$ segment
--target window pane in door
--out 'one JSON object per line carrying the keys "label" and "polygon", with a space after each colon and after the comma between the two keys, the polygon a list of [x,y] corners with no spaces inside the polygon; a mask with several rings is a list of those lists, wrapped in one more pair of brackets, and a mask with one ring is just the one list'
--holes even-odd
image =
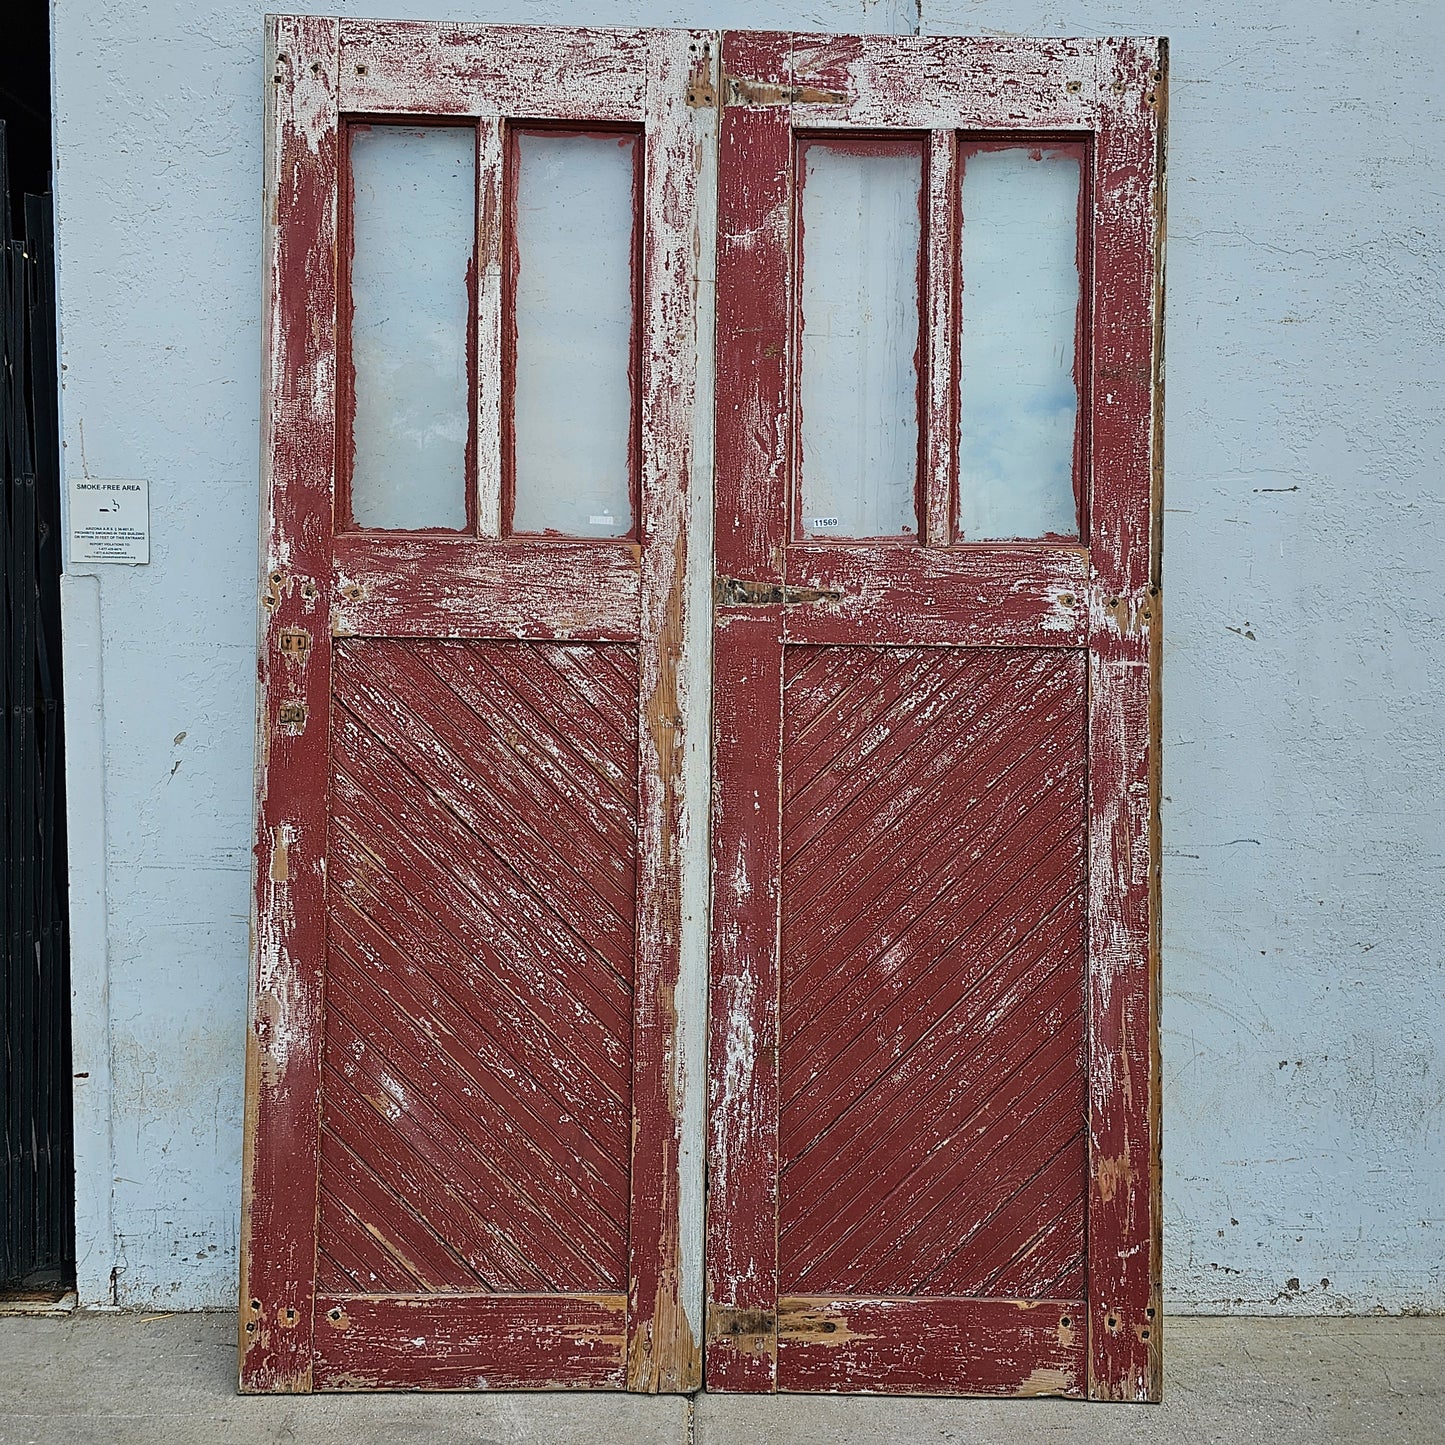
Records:
{"label": "window pane in door", "polygon": [[960,340],[960,523],[964,539],[1026,539],[1080,534],[1074,482],[1078,395],[1075,366],[1079,309],[1078,220],[1081,173],[1079,152],[1022,147],[981,150],[965,157],[962,184],[962,332]]}
{"label": "window pane in door", "polygon": [[799,369],[801,533],[807,538],[915,536],[918,529],[916,494],[919,465],[918,362],[920,343],[920,277],[922,144],[916,141],[805,140],[801,152],[801,351]]}
{"label": "window pane in door", "polygon": [[350,136],[352,254],[350,272],[350,354],[353,373],[350,496],[352,520],[361,527],[396,529],[463,529],[467,522],[468,361],[469,279],[475,244],[475,132],[463,127],[385,126],[355,127]]}
{"label": "window pane in door", "polygon": [[516,134],[514,156],[515,231],[511,266],[514,355],[512,386],[512,531],[601,538],[624,536],[633,531],[634,333],[636,179],[641,147],[636,133],[584,134],[536,131]]}

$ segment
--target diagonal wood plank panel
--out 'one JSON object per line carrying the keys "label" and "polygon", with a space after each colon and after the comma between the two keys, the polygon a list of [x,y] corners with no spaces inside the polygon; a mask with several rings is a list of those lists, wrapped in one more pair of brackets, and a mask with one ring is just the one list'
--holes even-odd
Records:
{"label": "diagonal wood plank panel", "polygon": [[323,1058],[318,1282],[326,1292],[423,1294],[439,1291],[579,1292],[625,1289],[631,1124],[632,1008],[637,796],[637,659],[631,646],[355,638],[337,642],[334,661],[325,1043]]}
{"label": "diagonal wood plank panel", "polygon": [[779,1066],[779,1287],[782,1294],[1074,1298],[1082,1294],[1086,1173],[1084,1052],[1086,683],[1082,653],[1052,649],[799,647],[786,649],[783,763],[783,891]]}

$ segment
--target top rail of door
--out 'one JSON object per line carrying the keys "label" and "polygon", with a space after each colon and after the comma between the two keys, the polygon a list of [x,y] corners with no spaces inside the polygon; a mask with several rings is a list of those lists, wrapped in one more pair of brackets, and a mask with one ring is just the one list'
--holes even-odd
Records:
{"label": "top rail of door", "polygon": [[[957,128],[962,116],[968,129],[1094,130],[1119,79],[1116,71],[1117,42],[1103,39],[954,36],[913,37],[752,32],[748,52],[775,57],[772,66],[745,66],[715,87],[705,81],[707,51],[718,47],[722,32],[688,32],[699,53],[699,83],[689,89],[689,104],[789,108],[805,111],[809,126]],[[662,31],[638,29],[493,26],[433,22],[342,19],[338,99],[342,112],[384,115],[524,116],[541,119],[641,120],[647,108],[648,55]]]}

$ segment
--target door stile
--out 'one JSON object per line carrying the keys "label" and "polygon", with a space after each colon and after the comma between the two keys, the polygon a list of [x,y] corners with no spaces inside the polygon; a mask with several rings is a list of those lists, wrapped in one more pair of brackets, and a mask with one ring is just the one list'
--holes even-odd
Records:
{"label": "door stile", "polygon": [[711,109],[681,104],[687,92],[712,91],[715,37],[707,32],[657,32],[650,41],[646,107],[642,300],[643,370],[641,473],[640,691],[637,940],[635,989],[627,1388],[636,1391],[692,1391],[702,1383],[701,1299],[685,1296],[685,1279],[700,1272],[683,1259],[691,1244],[682,1238],[681,1177],[686,1078],[680,1053],[684,858],[695,842],[686,800],[688,689],[703,683],[688,657],[688,499],[694,468],[694,418],[700,365],[701,308],[710,300],[695,283],[703,237],[699,229],[699,189],[710,178]]}
{"label": "door stile", "polygon": [[712,811],[713,882],[708,1135],[706,1389],[717,1391],[769,1392],[776,1388],[777,1296],[778,937],[780,932],[782,680],[781,605],[718,618],[714,644],[713,761],[715,776],[729,780],[729,787],[714,789]]}
{"label": "door stile", "polygon": [[1158,992],[1158,883],[1160,556],[1163,115],[1166,97],[1166,51],[1162,40],[1114,40],[1101,43],[1100,88],[1103,113],[1096,141],[1092,460],[1090,470],[1089,941],[1090,1087],[1088,1249],[1089,1395],[1101,1399],[1158,1400],[1161,1386]]}
{"label": "door stile", "polygon": [[791,122],[786,103],[748,104],[735,79],[777,98],[790,85],[789,36],[729,33],[723,36],[719,157],[716,488],[714,561],[717,577],[713,671],[712,913],[707,1214],[707,1389],[771,1391],[776,1384],[778,1023],[778,953],[781,867],[782,605],[729,605],[724,599],[729,579],[781,588],[787,531],[785,469],[790,447],[785,400],[790,372]]}
{"label": "door stile", "polygon": [[248,1033],[241,1248],[240,1383],[245,1391],[296,1392],[311,1389],[319,1140],[318,1110],[324,981],[332,513],[335,486],[336,256],[339,137],[337,105],[339,26],[332,18],[274,17],[267,28],[265,423],[256,828],[253,856],[254,968]]}

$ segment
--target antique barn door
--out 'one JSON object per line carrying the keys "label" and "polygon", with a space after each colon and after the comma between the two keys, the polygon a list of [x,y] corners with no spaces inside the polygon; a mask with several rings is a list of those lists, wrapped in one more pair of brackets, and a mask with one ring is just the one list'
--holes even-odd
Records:
{"label": "antique barn door", "polygon": [[1162,49],[1153,42],[724,36],[720,154],[708,1373],[710,1388],[1081,1395],[1147,1399],[1159,1390],[1152,960],[1151,666],[1156,629],[1156,242]]}
{"label": "antique barn door", "polygon": [[[244,1388],[571,1386],[690,1389],[700,1380],[699,1163],[688,1158],[686,1080],[698,1071],[686,954],[703,940],[700,761],[704,622],[706,508],[713,373],[717,424],[707,1378],[717,1388],[1157,1395],[1159,1357],[1152,890],[1158,167],[1163,55],[1156,43],[734,36],[673,32],[532,30],[305,18],[273,21],[268,146],[269,330],[254,997],[248,1073],[241,1333]],[[710,355],[711,190],[718,185],[717,357]]]}
{"label": "antique barn door", "polygon": [[241,1331],[243,1388],[574,1386],[686,1389],[698,1383],[699,1347],[680,1294],[678,975],[683,852],[685,494],[693,457],[698,334],[699,188],[713,161],[709,40],[685,33],[546,31],[286,18],[272,22],[268,154],[269,318],[255,977],[248,1077]]}

